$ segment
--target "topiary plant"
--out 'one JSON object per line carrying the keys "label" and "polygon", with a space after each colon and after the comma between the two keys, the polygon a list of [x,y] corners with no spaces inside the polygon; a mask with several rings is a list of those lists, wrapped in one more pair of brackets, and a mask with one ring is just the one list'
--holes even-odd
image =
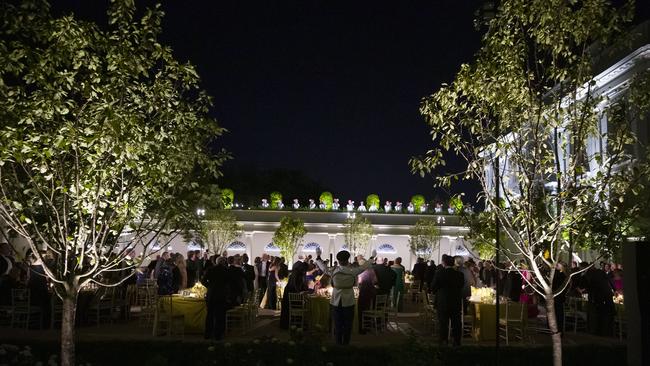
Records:
{"label": "topiary plant", "polygon": [[325,209],[327,210],[331,210],[333,201],[333,197],[332,193],[326,191],[321,194],[319,199],[321,203],[325,204]]}
{"label": "topiary plant", "polygon": [[378,195],[376,194],[371,194],[367,196],[366,201],[366,206],[369,208],[374,205],[377,209],[380,207],[380,199]]}
{"label": "topiary plant", "polygon": [[221,190],[221,195],[222,203],[225,209],[229,209],[232,208],[234,201],[234,193],[233,189],[225,188]]}
{"label": "topiary plant", "polygon": [[463,203],[461,197],[461,195],[455,195],[450,199],[449,204],[449,208],[453,209],[456,213],[462,213],[463,211]]}
{"label": "topiary plant", "polygon": [[270,204],[272,209],[278,209],[279,207],[279,205],[283,198],[281,193],[277,191],[274,191],[270,193]]}
{"label": "topiary plant", "polygon": [[414,205],[416,213],[417,212],[419,212],[422,205],[426,203],[425,197],[423,195],[417,194],[419,195],[415,195],[412,197],[410,202]]}

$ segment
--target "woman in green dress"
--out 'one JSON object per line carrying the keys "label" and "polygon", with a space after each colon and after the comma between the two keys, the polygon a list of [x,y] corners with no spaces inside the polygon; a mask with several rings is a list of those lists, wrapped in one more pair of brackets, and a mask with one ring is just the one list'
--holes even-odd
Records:
{"label": "woman in green dress", "polygon": [[398,312],[402,312],[403,304],[405,271],[405,267],[401,264],[402,260],[402,257],[397,257],[394,264],[390,267],[396,274],[396,278],[393,290],[393,304],[398,303]]}

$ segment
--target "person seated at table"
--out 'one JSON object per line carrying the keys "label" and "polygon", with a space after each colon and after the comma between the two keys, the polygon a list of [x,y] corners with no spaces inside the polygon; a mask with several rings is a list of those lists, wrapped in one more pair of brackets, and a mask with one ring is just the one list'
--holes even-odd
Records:
{"label": "person seated at table", "polygon": [[306,263],[306,270],[305,281],[309,289],[313,290],[315,285],[315,281],[316,273],[319,270],[313,262],[309,263]]}
{"label": "person seated at table", "polygon": [[283,293],[281,306],[280,327],[283,329],[288,329],[290,321],[289,316],[289,294],[306,292],[308,288],[305,281],[306,271],[306,266],[303,261],[299,261],[294,264]]}
{"label": "person seated at table", "polygon": [[227,295],[229,292],[230,287],[229,283],[225,257],[220,257],[216,259],[216,264],[207,269],[201,281],[203,285],[207,288],[207,295],[206,299],[207,307],[207,311],[204,335],[206,339],[222,340],[225,331],[226,317],[226,313],[229,308]]}
{"label": "person seated at table", "polygon": [[452,343],[455,347],[460,345],[462,331],[461,329],[462,292],[465,280],[463,274],[454,268],[454,258],[445,254],[442,258],[443,269],[437,271],[431,289],[435,296],[439,325],[439,344],[444,345],[448,344],[449,326],[451,322]]}
{"label": "person seated at table", "polygon": [[362,263],[357,267],[352,267],[349,262],[350,256],[350,252],[344,250],[337,253],[338,266],[334,268],[327,268],[321,258],[321,249],[317,247],[316,251],[317,255],[316,264],[323,272],[331,276],[333,289],[330,301],[335,328],[335,333],[336,343],[340,345],[349,345],[354,317],[354,310],[355,300],[353,287],[358,275],[370,267],[376,255],[376,251],[373,249],[370,259],[366,261],[363,261],[363,255],[356,258]]}

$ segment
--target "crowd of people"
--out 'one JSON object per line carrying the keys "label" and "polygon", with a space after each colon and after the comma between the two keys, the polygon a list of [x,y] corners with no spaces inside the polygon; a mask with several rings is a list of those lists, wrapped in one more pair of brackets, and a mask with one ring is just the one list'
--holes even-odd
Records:
{"label": "crowd of people", "polygon": [[[446,325],[451,324],[452,344],[461,344],[460,316],[468,310],[471,287],[499,288],[499,296],[527,305],[529,317],[536,317],[544,301],[529,286],[532,277],[524,261],[514,264],[497,263],[444,255],[440,264],[419,257],[410,272],[406,270],[400,257],[393,259],[372,257],[366,261],[361,257],[351,258],[349,252],[341,251],[333,262],[309,255],[299,257],[290,271],[285,259],[264,254],[250,264],[248,255],[209,255],[198,250],[188,252],[186,257],[179,253],[164,252],[124,282],[123,286],[148,280],[156,282],[159,295],[170,295],[192,287],[200,281],[207,289],[208,315],[206,321],[206,338],[221,339],[224,335],[226,310],[241,304],[256,291],[263,298],[262,307],[274,310],[278,307],[277,288],[280,282],[285,283],[281,307],[280,326],[288,329],[289,321],[287,301],[290,293],[312,293],[331,287],[331,303],[337,342],[346,345],[350,339],[351,322],[354,317],[354,297],[350,298],[353,286],[358,288],[357,308],[359,322],[363,311],[371,308],[376,295],[390,295],[392,303],[399,312],[403,310],[406,276],[410,275],[419,288],[435,295],[441,342],[447,344],[449,331]],[[623,293],[623,268],[621,264],[602,262],[592,265],[586,262],[574,263],[569,267],[559,263],[552,286],[557,290],[564,289],[555,299],[555,308],[560,332],[564,327],[564,308],[568,296],[586,300],[588,332],[603,336],[612,335],[615,310],[612,296]],[[42,325],[45,329],[49,324],[51,293],[42,263],[28,252],[24,260],[16,260],[10,245],[0,243],[0,305],[11,306],[11,290],[15,288],[30,288],[32,306],[42,307]],[[571,278],[568,286],[564,287],[567,278]]]}

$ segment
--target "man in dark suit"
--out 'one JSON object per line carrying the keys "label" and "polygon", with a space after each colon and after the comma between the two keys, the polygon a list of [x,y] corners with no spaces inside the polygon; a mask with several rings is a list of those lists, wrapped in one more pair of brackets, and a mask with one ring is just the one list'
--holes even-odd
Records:
{"label": "man in dark suit", "polygon": [[255,270],[253,266],[249,264],[249,258],[247,254],[242,254],[242,267],[244,274],[244,278],[246,286],[246,296],[250,296],[253,293],[254,289],[255,274]]}
{"label": "man in dark suit", "polygon": [[413,268],[412,272],[413,278],[414,276],[414,281],[419,281],[420,286],[418,290],[421,290],[423,285],[425,282],[425,275],[427,268],[427,266],[423,258],[419,257],[416,262],[416,263]]}
{"label": "man in dark suit", "polygon": [[377,264],[373,265],[373,269],[376,275],[377,279],[377,287],[376,295],[389,295],[392,288],[395,283],[397,277],[396,272],[392,270],[387,266],[383,264]]}
{"label": "man in dark suit", "polygon": [[269,259],[268,254],[263,254],[261,261],[255,263],[256,268],[257,272],[258,287],[262,294],[265,294],[267,290],[267,282],[269,271],[270,263]]}
{"label": "man in dark suit", "polygon": [[212,266],[207,269],[202,279],[202,283],[207,289],[207,312],[205,328],[205,338],[208,339],[222,340],[225,331],[226,315],[228,308],[228,300],[229,286],[226,262],[226,257],[218,257],[216,266]]}
{"label": "man in dark suit", "polygon": [[462,331],[461,318],[462,296],[462,291],[464,283],[464,277],[462,273],[454,269],[454,261],[453,257],[447,256],[443,256],[442,260],[444,268],[437,271],[432,285],[432,291],[436,296],[436,304],[440,329],[439,340],[440,344],[448,344],[449,323],[451,322],[452,341],[454,346],[460,345]]}

